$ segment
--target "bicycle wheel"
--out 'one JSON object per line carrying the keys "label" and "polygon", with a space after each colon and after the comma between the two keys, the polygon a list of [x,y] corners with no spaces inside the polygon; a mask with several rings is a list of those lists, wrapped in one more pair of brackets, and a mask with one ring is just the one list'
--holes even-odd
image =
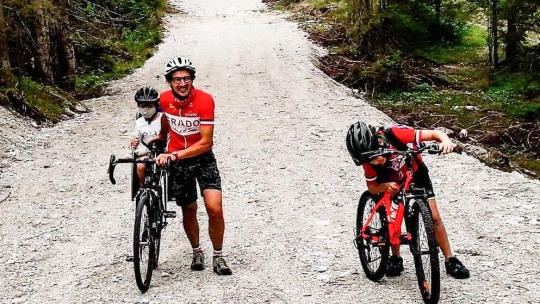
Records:
{"label": "bicycle wheel", "polygon": [[410,247],[414,260],[419,288],[423,299],[425,303],[438,303],[440,292],[440,272],[438,254],[438,247],[434,233],[433,222],[427,199],[420,199],[415,201],[411,202],[411,211],[408,228],[412,238]]}
{"label": "bicycle wheel", "polygon": [[159,257],[160,253],[161,237],[161,233],[162,229],[161,227],[157,227],[154,231],[154,250],[153,269],[157,269],[158,265]]}
{"label": "bicycle wheel", "polygon": [[149,288],[152,276],[154,255],[155,253],[155,247],[152,240],[152,233],[150,228],[148,211],[149,197],[143,194],[137,205],[134,229],[133,257],[135,277],[137,285],[141,292],[146,292]]}
{"label": "bicycle wheel", "polygon": [[154,233],[153,239],[154,243],[155,251],[153,263],[153,268],[157,270],[160,253],[161,237],[162,230],[164,227],[164,217],[163,212],[164,208],[161,200],[158,200],[158,204],[154,204],[153,206],[157,206],[158,209],[154,209],[153,215],[154,214],[157,218],[152,222],[156,223],[156,227],[157,228],[153,229]]}
{"label": "bicycle wheel", "polygon": [[364,239],[361,234],[361,229],[365,224],[377,202],[374,195],[367,191],[361,196],[357,212],[356,233],[356,244],[363,269],[367,277],[373,281],[379,281],[384,277],[389,257],[389,249],[387,224],[385,211],[385,207],[380,207],[372,219],[364,233],[368,236]]}

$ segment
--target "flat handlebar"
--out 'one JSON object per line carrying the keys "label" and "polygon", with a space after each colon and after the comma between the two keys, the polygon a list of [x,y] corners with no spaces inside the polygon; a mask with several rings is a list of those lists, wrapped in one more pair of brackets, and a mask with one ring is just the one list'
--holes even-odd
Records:
{"label": "flat handlebar", "polygon": [[[392,154],[409,155],[415,155],[420,154],[427,150],[428,154],[440,154],[441,152],[439,148],[438,144],[432,144],[430,145],[426,145],[419,148],[415,150],[412,149],[404,151],[392,149],[381,149],[362,153],[361,155],[364,159],[368,159],[370,161],[379,156],[388,156]],[[457,144],[454,149],[453,152],[461,154],[464,148],[462,144]]]}

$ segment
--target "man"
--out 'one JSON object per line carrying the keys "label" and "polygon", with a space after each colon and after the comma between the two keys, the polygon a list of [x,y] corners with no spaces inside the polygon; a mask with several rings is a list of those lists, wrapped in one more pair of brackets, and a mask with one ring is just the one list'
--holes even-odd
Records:
{"label": "man", "polygon": [[[371,160],[363,158],[361,154],[365,152],[386,148],[398,150],[405,150],[409,144],[416,148],[424,141],[438,141],[440,150],[442,154],[450,153],[454,150],[455,146],[444,132],[436,130],[418,130],[405,126],[397,125],[387,129],[378,129],[360,121],[350,126],[346,140],[347,148],[356,165],[362,165],[364,170],[368,189],[371,193],[377,194],[387,192],[393,195],[399,191],[399,183],[403,180],[406,167],[399,155],[391,155],[387,157],[379,156]],[[417,186],[425,188],[428,195],[428,200],[433,219],[435,235],[439,246],[445,257],[445,266],[447,274],[459,279],[469,278],[469,271],[452,253],[447,234],[436,204],[434,192],[427,168],[419,154],[413,161],[414,178]],[[399,255],[399,246],[392,247],[392,255],[386,271],[387,276],[399,276],[403,270],[403,260]]]}
{"label": "man", "polygon": [[193,82],[195,78],[195,68],[190,60],[186,58],[178,57],[170,60],[166,67],[165,76],[170,89],[161,93],[160,105],[169,123],[169,142],[167,148],[167,153],[159,155],[157,159],[158,164],[165,165],[169,158],[173,161],[172,178],[172,192],[176,199],[176,203],[182,208],[184,229],[193,249],[192,270],[201,271],[205,268],[203,251],[200,246],[199,235],[199,226],[197,218],[197,193],[196,184],[198,184],[209,218],[209,233],[213,248],[213,270],[219,275],[231,275],[232,271],[227,264],[222,252],[223,239],[225,226],[222,207],[222,200],[221,181],[215,157],[212,151],[214,123],[214,101],[211,95],[194,87]]}

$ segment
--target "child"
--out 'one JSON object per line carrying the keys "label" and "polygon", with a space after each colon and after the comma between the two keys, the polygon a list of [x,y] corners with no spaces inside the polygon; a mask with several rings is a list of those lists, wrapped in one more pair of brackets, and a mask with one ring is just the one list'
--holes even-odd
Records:
{"label": "child", "polygon": [[[398,150],[405,150],[408,146],[417,147],[424,141],[438,140],[440,152],[444,154],[452,152],[456,146],[444,132],[436,130],[417,130],[406,126],[396,125],[386,129],[381,128],[377,129],[363,122],[359,121],[349,127],[346,140],[347,148],[356,165],[362,165],[365,174],[368,190],[375,194],[386,192],[396,194],[399,190],[399,183],[404,177],[405,165],[401,158],[396,155],[391,155],[387,157],[379,156],[371,160],[362,158],[361,153],[386,148]],[[431,181],[429,177],[428,170],[419,154],[413,161],[414,178],[417,186],[425,188],[428,195],[428,200],[433,219],[435,235],[439,246],[445,257],[446,273],[458,279],[469,278],[469,271],[452,253],[445,228],[438,211]],[[386,271],[386,276],[399,276],[403,270],[403,260],[399,255],[399,246],[392,247],[392,255]]]}
{"label": "child", "polygon": [[[154,88],[150,86],[143,86],[135,93],[135,98],[140,116],[136,121],[135,126],[135,137],[130,142],[130,147],[134,150],[136,159],[141,159],[147,158],[151,151],[144,145],[148,145],[155,141],[159,140],[164,141],[166,138],[164,128],[166,122],[162,121],[166,119],[162,113],[158,112],[159,92]],[[137,176],[140,187],[144,187],[145,171],[145,164],[139,163],[137,166]],[[141,144],[141,139],[145,143]]]}

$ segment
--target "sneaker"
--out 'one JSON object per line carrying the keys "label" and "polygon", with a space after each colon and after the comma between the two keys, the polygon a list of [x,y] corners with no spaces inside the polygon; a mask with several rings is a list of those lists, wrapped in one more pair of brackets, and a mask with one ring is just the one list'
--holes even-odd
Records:
{"label": "sneaker", "polygon": [[450,257],[447,262],[446,260],[445,263],[446,273],[453,277],[457,279],[462,279],[469,278],[470,274],[469,275],[469,271],[457,258],[453,257]]}
{"label": "sneaker", "polygon": [[191,270],[200,271],[204,270],[205,266],[204,265],[204,256],[202,251],[198,252],[194,252],[193,255],[193,259],[191,265]]}
{"label": "sneaker", "polygon": [[392,255],[389,259],[387,266],[386,272],[386,276],[392,277],[401,275],[401,273],[404,269],[403,265],[403,261],[402,257],[394,255]]}
{"label": "sneaker", "polygon": [[232,270],[228,267],[224,258],[222,257],[214,257],[213,262],[213,271],[219,275],[232,275]]}

